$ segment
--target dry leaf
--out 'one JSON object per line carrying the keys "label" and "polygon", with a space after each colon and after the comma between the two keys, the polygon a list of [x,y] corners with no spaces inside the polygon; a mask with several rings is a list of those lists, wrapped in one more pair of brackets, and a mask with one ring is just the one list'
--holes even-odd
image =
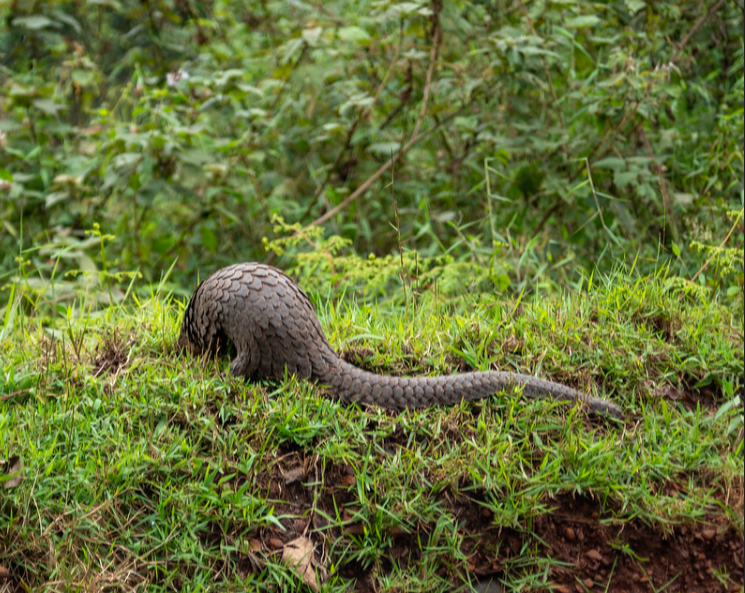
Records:
{"label": "dry leaf", "polygon": [[268,547],[272,549],[277,550],[284,548],[285,544],[280,538],[274,537],[269,537],[267,541]]}
{"label": "dry leaf", "polygon": [[248,551],[253,552],[257,552],[261,550],[261,544],[259,540],[254,538],[248,541]]}
{"label": "dry leaf", "polygon": [[299,576],[300,576],[305,584],[314,592],[318,592],[319,588],[315,572],[315,563],[313,555],[313,544],[311,540],[305,537],[300,537],[285,544],[282,557],[284,563]]}
{"label": "dry leaf", "polygon": [[284,474],[285,484],[289,485],[293,483],[301,481],[305,476],[305,472],[303,466],[301,465],[290,469]]}
{"label": "dry leaf", "polygon": [[675,387],[671,385],[665,385],[660,387],[654,391],[654,396],[660,398],[666,398],[674,401],[679,399],[685,396],[685,392],[680,390]]}
{"label": "dry leaf", "polygon": [[603,560],[603,557],[598,550],[594,549],[592,549],[586,552],[586,556],[591,559],[599,562]]}
{"label": "dry leaf", "polygon": [[477,593],[502,593],[503,589],[499,582],[494,579],[489,579],[480,582],[479,581],[473,589]]}
{"label": "dry leaf", "polygon": [[[19,456],[14,456],[6,463],[9,468],[7,473],[10,477],[2,482],[3,488],[9,489],[17,487],[22,482],[23,476],[23,467],[22,462]],[[0,471],[6,472],[6,467],[1,467]]]}

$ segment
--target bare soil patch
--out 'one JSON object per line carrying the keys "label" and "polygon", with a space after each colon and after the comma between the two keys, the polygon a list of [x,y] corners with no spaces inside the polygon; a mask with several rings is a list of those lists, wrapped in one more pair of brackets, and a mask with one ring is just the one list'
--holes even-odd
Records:
{"label": "bare soil patch", "polygon": [[[480,502],[479,492],[455,493],[447,489],[437,495],[458,523],[463,552],[468,556],[468,572],[479,581],[503,576],[506,564],[518,558],[524,549],[538,549],[538,555],[558,562],[549,569],[554,591],[564,593],[590,591],[638,592],[667,590],[688,592],[741,591],[743,587],[743,555],[745,551],[743,535],[727,524],[726,517],[711,517],[707,523],[671,526],[665,533],[638,520],[615,521],[601,513],[599,503],[588,498],[560,495],[549,502],[553,512],[526,519],[523,531],[503,528],[493,523],[490,512]],[[315,541],[317,560],[324,561],[338,545],[343,548],[352,543],[348,538],[363,533],[364,525],[352,522],[342,530],[328,525],[323,515],[334,517],[339,509],[343,519],[349,520],[356,505],[354,468],[331,465],[322,470],[313,459],[296,450],[286,452],[258,482],[275,502],[284,530],[272,525],[260,531],[252,542],[254,552],[275,553],[286,543],[303,534]],[[374,568],[353,563],[340,566],[342,576],[355,580],[355,591],[367,593],[375,590],[375,571],[387,571],[394,565],[406,567],[419,562],[418,540],[427,541],[436,526],[419,523],[414,531],[398,527],[391,530],[388,547],[379,566]],[[455,574],[448,574],[450,563],[444,558],[441,576],[454,578],[454,587],[463,583]],[[246,570],[258,570],[255,556],[239,563]]]}

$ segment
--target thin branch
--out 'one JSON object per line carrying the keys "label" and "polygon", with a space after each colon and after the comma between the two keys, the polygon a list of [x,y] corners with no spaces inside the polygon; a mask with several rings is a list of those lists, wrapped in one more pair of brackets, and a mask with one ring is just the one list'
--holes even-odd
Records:
{"label": "thin branch", "polygon": [[671,227],[673,237],[677,238],[677,229],[668,197],[667,184],[664,174],[663,166],[659,163],[654,153],[641,123],[638,123],[636,127],[639,136],[648,153],[649,158],[652,160],[654,169],[658,176],[663,199],[664,209]]}
{"label": "thin branch", "polygon": [[308,46],[307,43],[304,43],[301,50],[300,54],[290,70],[286,75],[279,90],[272,103],[269,110],[270,114],[275,112],[284,91],[288,85],[291,77],[300,64],[303,59],[306,55]]}
{"label": "thin branch", "polygon": [[334,171],[336,171],[345,155],[350,147],[354,133],[362,118],[363,112],[359,112],[351,126],[347,131],[346,137],[342,147],[338,152],[336,158],[327,170],[323,181],[318,187],[312,198],[309,202],[306,210],[300,218],[301,221],[305,220],[310,213],[319,198],[326,188]]}
{"label": "thin branch", "polygon": [[0,397],[0,401],[4,401],[10,399],[15,396],[26,393],[30,392],[32,390],[29,388],[20,390],[1,396]]}
{"label": "thin branch", "polygon": [[[551,75],[545,55],[542,55],[540,58],[543,70],[549,89],[561,128],[566,132],[566,125],[562,109],[560,105],[558,105],[558,98],[556,94]],[[533,22],[524,4],[520,4],[520,7],[526,20],[527,24],[532,35],[539,37],[534,27]],[[568,156],[569,154],[569,150],[566,143],[562,143],[561,148],[564,153]]]}
{"label": "thin branch", "polygon": [[697,278],[708,266],[717,254],[719,254],[724,246],[727,242],[734,231],[737,227],[741,220],[740,216],[737,216],[735,221],[728,233],[724,239],[717,248],[706,261],[702,266],[691,279],[690,282],[693,283]]}
{"label": "thin branch", "polygon": [[396,46],[393,58],[391,60],[382,80],[370,105],[359,111],[355,120],[349,129],[342,148],[338,153],[332,165],[328,168],[325,178],[318,188],[300,220],[304,221],[310,213],[316,202],[327,186],[333,173],[341,163],[343,157],[349,150],[354,133],[361,120],[366,117],[371,113],[373,107],[378,100],[384,89],[393,69],[398,61],[400,54],[400,50],[403,42],[402,33]]}
{"label": "thin branch", "polygon": [[711,7],[707,13],[699,19],[681,41],[678,47],[674,53],[671,60],[674,62],[677,58],[679,54],[684,48],[695,33],[703,24],[707,20],[712,16],[714,12],[720,8],[725,2],[725,0],[721,0]]}
{"label": "thin branch", "polygon": [[441,41],[441,30],[438,22],[434,28],[434,32],[430,54],[430,62],[426,77],[421,109],[412,134],[412,138],[417,136],[425,115],[433,72],[438,58],[440,41]]}
{"label": "thin branch", "polygon": [[544,226],[548,221],[552,215],[564,205],[564,201],[559,197],[552,207],[545,211],[544,215],[534,228],[533,231],[533,237],[537,236],[542,230]]}
{"label": "thin branch", "polygon": [[[374,173],[356,190],[339,204],[309,224],[309,227],[316,226],[324,223],[365,193],[369,187],[389,169],[417,142],[431,133],[440,126],[436,125],[420,136],[419,131],[425,115],[434,68],[439,54],[439,46],[441,39],[441,33],[439,22],[435,25],[430,56],[430,62],[426,77],[421,108],[411,136],[407,143],[400,148],[398,152]],[[445,121],[451,119],[446,117]]]}
{"label": "thin branch", "polygon": [[[419,135],[413,137],[389,160],[385,163],[374,173],[356,190],[335,207],[308,225],[310,227],[322,224],[344,209],[361,195],[392,166],[418,141],[428,136],[441,126],[436,124],[434,127]],[[442,120],[442,124],[449,122],[458,114],[462,111],[464,107],[462,107],[457,110]]]}

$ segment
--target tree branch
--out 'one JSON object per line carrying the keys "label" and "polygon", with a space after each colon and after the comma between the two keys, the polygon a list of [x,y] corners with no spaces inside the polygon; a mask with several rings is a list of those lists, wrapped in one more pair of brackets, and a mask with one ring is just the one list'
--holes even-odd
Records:
{"label": "tree branch", "polygon": [[[400,159],[416,142],[432,133],[440,125],[436,125],[425,133],[420,135],[419,133],[426,111],[433,73],[439,53],[439,47],[441,40],[441,30],[439,21],[435,21],[430,56],[430,61],[426,76],[421,107],[411,137],[390,160],[385,163],[349,196],[336,206],[309,224],[309,227],[316,226],[324,223],[365,193],[367,189]],[[460,111],[459,109],[443,121],[447,121]]]}

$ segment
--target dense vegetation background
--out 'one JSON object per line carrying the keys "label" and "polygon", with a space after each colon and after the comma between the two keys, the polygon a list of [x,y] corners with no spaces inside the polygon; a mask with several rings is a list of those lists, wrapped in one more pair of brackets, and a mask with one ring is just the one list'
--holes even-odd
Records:
{"label": "dense vegetation background", "polygon": [[[107,282],[106,298],[122,300],[132,271],[158,282],[171,267],[170,287],[186,295],[196,279],[223,264],[266,257],[266,243],[287,256],[302,251],[320,252],[331,267],[333,254],[390,256],[400,251],[457,260],[501,291],[575,283],[583,271],[607,271],[622,262],[644,273],[670,266],[672,274],[739,301],[742,289],[743,127],[743,65],[742,4],[737,2],[554,1],[246,2],[239,0],[50,0],[5,3],[0,42],[0,282],[6,286],[21,276],[35,290],[54,288],[57,303],[79,284]],[[60,281],[69,270],[83,270],[84,275]],[[310,225],[321,225],[322,232],[308,235]]]}

